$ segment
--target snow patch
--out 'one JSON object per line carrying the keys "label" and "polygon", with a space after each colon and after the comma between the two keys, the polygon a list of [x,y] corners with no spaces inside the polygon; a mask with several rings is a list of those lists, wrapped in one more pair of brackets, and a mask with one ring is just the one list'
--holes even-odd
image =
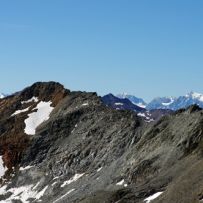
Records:
{"label": "snow patch", "polygon": [[132,102],[133,104],[138,106],[142,108],[147,108],[145,107],[147,106],[142,103],[138,103]]}
{"label": "snow patch", "polygon": [[150,119],[145,121],[148,123],[153,122],[154,122],[154,119]]}
{"label": "snow patch", "polygon": [[0,156],[0,179],[3,175],[4,176],[5,173],[7,169],[7,167],[4,167],[4,164],[2,156]]}
{"label": "snow patch", "polygon": [[100,172],[101,171],[103,167],[101,167],[97,169],[97,172]]}
{"label": "snow patch", "polygon": [[32,97],[32,98],[26,101],[22,101],[21,104],[24,104],[32,102],[38,102],[39,101],[37,97]]}
{"label": "snow patch", "polygon": [[[7,185],[2,186],[4,187],[0,187],[0,195],[2,195],[6,193],[6,191]],[[1,202],[1,201],[0,200],[0,202]]]}
{"label": "snow patch", "polygon": [[127,187],[127,184],[125,184],[125,180],[124,179],[122,180],[115,185],[121,186],[124,185],[124,187]]}
{"label": "snow patch", "polygon": [[36,199],[40,199],[43,195],[44,197],[44,194],[48,188],[48,186],[44,187],[35,197]]}
{"label": "snow patch", "polygon": [[54,203],[55,203],[61,200],[68,195],[74,191],[76,190],[74,189],[69,190],[66,194],[65,194],[58,199],[53,202]]}
{"label": "snow patch", "polygon": [[138,113],[137,115],[141,117],[145,117],[147,116],[143,113]]}
{"label": "snow patch", "polygon": [[56,180],[53,184],[52,182],[52,186],[56,185],[58,182]]}
{"label": "snow patch", "polygon": [[33,187],[33,185],[26,185],[28,186],[23,186],[16,188],[12,188],[7,191],[6,190],[6,186],[0,188],[0,194],[2,195],[8,193],[6,192],[10,192],[13,194],[10,197],[5,200],[0,201],[0,203],[6,203],[4,202],[11,203],[15,200],[19,200],[24,203],[28,203],[30,202],[29,199],[31,198],[39,200],[44,194],[46,191],[48,187],[47,185],[43,190],[42,190],[39,192],[32,189]]}
{"label": "snow patch", "polygon": [[174,98],[170,97],[172,98],[168,98],[170,99],[170,102],[165,103],[164,101],[162,104],[164,106],[169,106],[170,105],[175,101]]}
{"label": "snow patch", "polygon": [[57,176],[52,179],[54,180],[59,179],[61,177]]}
{"label": "snow patch", "polygon": [[122,103],[115,103],[116,107],[117,106],[121,105],[120,106],[125,105]]}
{"label": "snow patch", "polygon": [[87,103],[83,103],[82,106],[88,106],[89,105],[88,101]]}
{"label": "snow patch", "polygon": [[28,118],[25,120],[25,124],[26,126],[24,130],[26,134],[30,135],[34,135],[37,127],[42,123],[50,118],[49,117],[49,116],[52,111],[55,108],[51,107],[52,101],[46,102],[41,101],[34,110],[37,110],[37,112],[35,112],[28,114]]}
{"label": "snow patch", "polygon": [[72,178],[64,182],[61,186],[61,187],[65,187],[67,185],[71,184],[71,183],[76,181],[81,178],[84,174],[75,174]]}
{"label": "snow patch", "polygon": [[11,117],[19,114],[24,112],[28,111],[30,107],[27,108],[22,110],[18,110],[14,112],[11,116]]}
{"label": "snow patch", "polygon": [[21,171],[28,170],[33,167],[35,166],[27,166],[25,167],[20,167],[19,171],[20,170]]}
{"label": "snow patch", "polygon": [[158,192],[150,196],[144,200],[146,203],[149,203],[153,200],[159,197],[163,192]]}
{"label": "snow patch", "polygon": [[31,189],[36,190],[39,185],[40,185],[40,181]]}

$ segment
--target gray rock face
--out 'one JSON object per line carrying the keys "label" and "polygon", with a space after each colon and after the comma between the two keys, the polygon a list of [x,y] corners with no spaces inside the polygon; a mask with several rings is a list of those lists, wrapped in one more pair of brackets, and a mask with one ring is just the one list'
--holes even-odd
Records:
{"label": "gray rock face", "polygon": [[[10,171],[10,175],[5,176],[0,189],[0,202],[11,202],[74,203],[110,203],[114,202],[125,203],[140,203],[158,192],[163,192],[160,196],[154,199],[153,203],[194,203],[201,202],[203,195],[203,111],[195,105],[185,110],[181,110],[161,118],[158,122],[146,123],[134,113],[129,111],[116,111],[104,105],[95,93],[73,92],[67,91],[66,95],[60,96],[60,101],[55,102],[55,107],[48,120],[43,123],[38,127],[35,135],[29,136],[29,143],[24,149],[18,164],[14,164],[14,169]],[[0,120],[1,127],[6,129],[5,119],[10,120],[3,114],[5,118]],[[2,108],[11,98],[6,98],[0,105]],[[49,99],[54,100],[54,92]],[[42,90],[43,83],[40,87]]]}

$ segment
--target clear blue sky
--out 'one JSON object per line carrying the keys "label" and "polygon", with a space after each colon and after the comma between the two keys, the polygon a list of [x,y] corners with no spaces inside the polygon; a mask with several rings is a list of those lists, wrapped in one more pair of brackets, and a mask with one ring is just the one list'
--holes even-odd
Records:
{"label": "clear blue sky", "polygon": [[19,90],[36,81],[44,81],[53,80],[61,82],[69,89],[76,90],[96,91],[100,94],[126,92],[142,97],[148,101],[155,96],[174,95],[182,95],[192,90],[203,93],[203,0],[197,0],[91,0],[6,0],[0,2],[0,92],[10,93]]}

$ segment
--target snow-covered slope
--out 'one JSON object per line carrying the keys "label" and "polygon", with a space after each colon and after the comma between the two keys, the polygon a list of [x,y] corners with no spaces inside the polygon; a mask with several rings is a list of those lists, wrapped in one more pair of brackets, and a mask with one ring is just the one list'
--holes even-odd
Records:
{"label": "snow-covered slope", "polygon": [[34,135],[37,127],[43,122],[49,119],[49,116],[52,111],[55,108],[51,107],[52,102],[45,102],[41,101],[34,110],[38,110],[35,112],[33,112],[29,114],[27,119],[25,120],[25,124],[26,126],[24,130],[26,134],[30,135]]}
{"label": "snow-covered slope", "polygon": [[4,165],[3,163],[4,163],[1,155],[0,158],[0,179],[3,175],[4,176],[5,173],[7,169]]}
{"label": "snow-covered slope", "polygon": [[158,97],[154,99],[147,105],[147,107],[146,108],[150,110],[155,109],[168,109],[170,105],[174,102],[176,98],[172,97]]}

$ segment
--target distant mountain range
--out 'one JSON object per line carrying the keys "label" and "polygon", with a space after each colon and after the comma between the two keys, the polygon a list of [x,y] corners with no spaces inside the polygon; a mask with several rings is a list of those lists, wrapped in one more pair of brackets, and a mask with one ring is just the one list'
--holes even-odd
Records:
{"label": "distant mountain range", "polygon": [[156,120],[165,115],[170,114],[174,111],[188,107],[195,104],[202,108],[203,108],[203,95],[199,93],[193,92],[191,92],[184,96],[174,97],[157,97],[147,104],[143,99],[126,93],[116,95],[110,94],[103,96],[102,99],[103,103],[112,108],[118,110],[130,110],[136,112],[139,117],[143,117],[145,121],[150,122]]}
{"label": "distant mountain range", "polygon": [[132,103],[138,106],[143,106],[141,107],[148,109],[146,110],[159,109],[164,109],[177,110],[182,108],[186,108],[194,104],[196,104],[200,107],[203,108],[203,94],[198,93],[194,92],[190,92],[184,96],[174,97],[157,97],[147,104],[143,99],[136,97],[132,95],[126,94],[118,94],[117,97],[121,98],[125,98],[129,99]]}

